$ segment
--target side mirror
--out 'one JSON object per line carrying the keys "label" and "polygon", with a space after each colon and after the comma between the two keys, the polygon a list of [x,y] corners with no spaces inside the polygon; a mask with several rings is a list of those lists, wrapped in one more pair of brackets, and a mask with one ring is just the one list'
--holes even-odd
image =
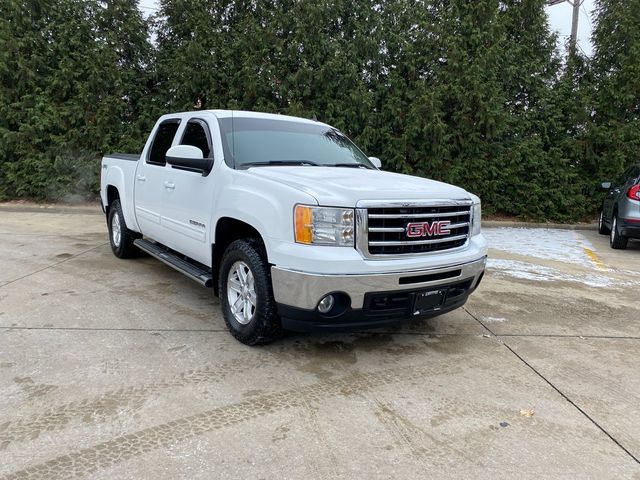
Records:
{"label": "side mirror", "polygon": [[382,165],[381,161],[379,158],[375,157],[367,157],[376,168],[381,169]]}
{"label": "side mirror", "polygon": [[201,173],[205,176],[210,172],[213,166],[213,159],[209,158],[203,158],[203,154],[202,150],[196,147],[188,145],[178,145],[170,148],[166,153],[166,161],[174,168]]}
{"label": "side mirror", "polygon": [[608,191],[611,189],[612,183],[613,182],[602,182],[599,187],[601,191]]}

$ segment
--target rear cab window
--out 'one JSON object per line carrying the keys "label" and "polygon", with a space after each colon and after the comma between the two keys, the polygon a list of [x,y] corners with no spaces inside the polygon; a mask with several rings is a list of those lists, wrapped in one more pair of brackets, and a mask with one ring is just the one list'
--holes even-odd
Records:
{"label": "rear cab window", "polygon": [[147,163],[160,166],[166,165],[166,153],[171,146],[180,123],[180,119],[170,119],[164,121],[159,125],[153,140],[151,147],[147,156]]}

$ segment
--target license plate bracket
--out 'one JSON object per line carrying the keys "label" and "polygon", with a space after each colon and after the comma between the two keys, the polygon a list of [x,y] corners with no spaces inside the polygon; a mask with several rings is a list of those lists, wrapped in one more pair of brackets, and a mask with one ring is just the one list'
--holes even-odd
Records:
{"label": "license plate bracket", "polygon": [[419,315],[431,311],[437,311],[442,305],[446,296],[446,289],[440,289],[442,290],[437,290],[418,292],[414,296],[413,315]]}

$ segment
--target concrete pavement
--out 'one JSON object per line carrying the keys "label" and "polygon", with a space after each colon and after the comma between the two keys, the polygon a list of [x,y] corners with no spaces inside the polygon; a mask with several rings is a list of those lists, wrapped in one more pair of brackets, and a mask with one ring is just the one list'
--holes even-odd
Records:
{"label": "concrete pavement", "polygon": [[[149,257],[123,261],[110,254],[103,217],[98,214],[18,211],[0,211],[0,478],[202,478],[640,478],[640,307],[637,280],[640,276],[640,243],[632,243],[628,251],[610,251],[605,238],[590,231],[572,232],[579,248],[568,262],[545,249],[537,258],[535,244],[523,255],[501,240],[514,232],[488,231],[495,243],[490,255],[496,263],[463,311],[389,330],[335,335],[293,335],[266,347],[252,348],[239,344],[226,331],[217,300],[205,289]],[[544,229],[535,233],[545,245]]]}

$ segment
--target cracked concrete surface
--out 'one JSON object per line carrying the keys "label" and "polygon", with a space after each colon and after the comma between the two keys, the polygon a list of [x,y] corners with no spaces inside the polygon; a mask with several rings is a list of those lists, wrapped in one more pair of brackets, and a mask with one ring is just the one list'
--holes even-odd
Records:
{"label": "cracked concrete surface", "polygon": [[[571,232],[589,254],[549,255],[549,242],[570,240],[569,234],[531,230],[545,246],[536,257],[535,241],[522,253],[500,237],[509,233],[491,229],[491,257],[501,261],[464,308],[437,318],[392,329],[335,335],[293,335],[266,347],[252,348],[239,344],[226,331],[217,300],[205,289],[149,257],[122,262],[110,253],[102,215],[60,211],[0,210],[0,479],[13,478],[186,478],[621,478],[640,479],[640,296],[634,283],[640,274],[640,243],[631,243],[628,251],[610,251],[606,238],[589,231]],[[542,279],[530,273],[545,272]]]}

